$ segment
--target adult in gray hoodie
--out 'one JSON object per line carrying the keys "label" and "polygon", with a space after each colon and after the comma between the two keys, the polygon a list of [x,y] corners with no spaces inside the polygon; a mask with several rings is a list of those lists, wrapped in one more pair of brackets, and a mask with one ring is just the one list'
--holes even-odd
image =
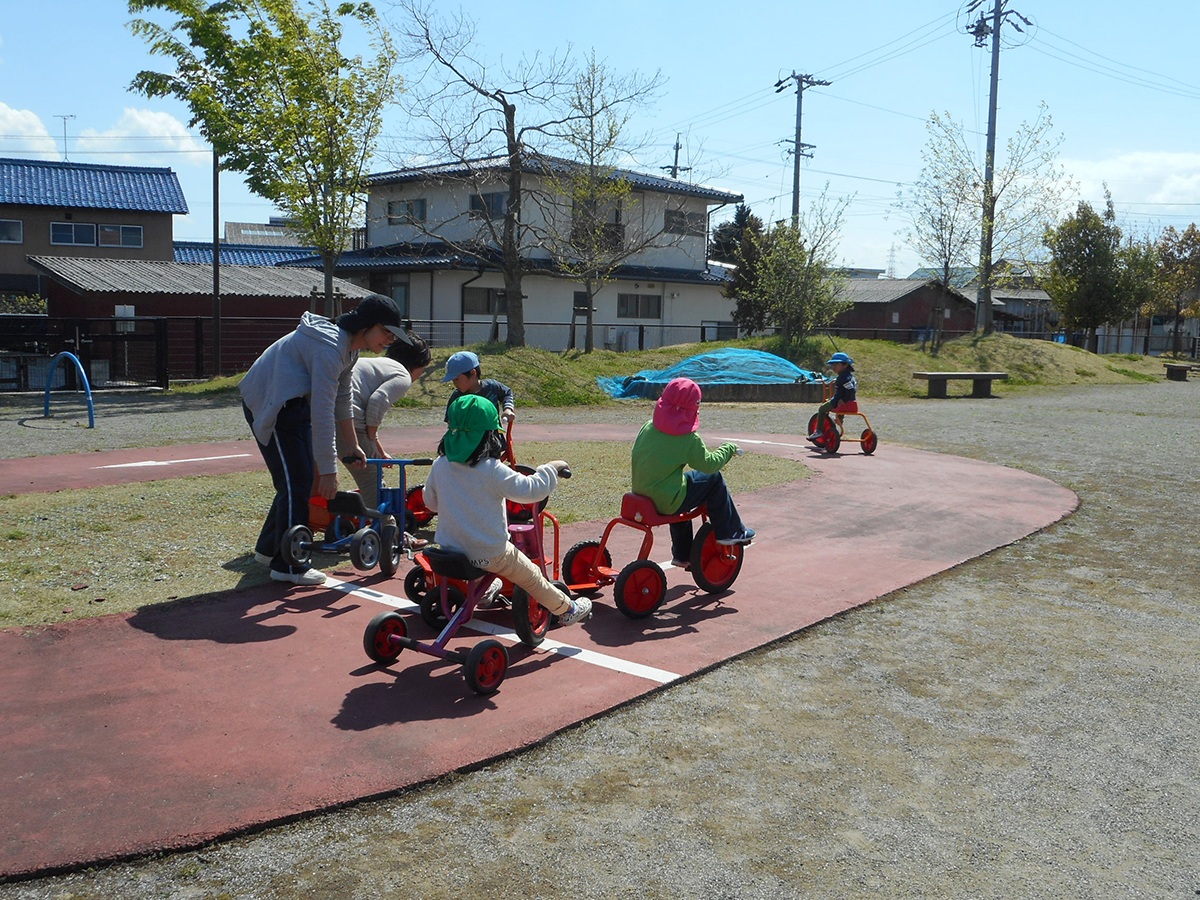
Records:
{"label": "adult in gray hoodie", "polygon": [[322,584],[326,577],[318,569],[290,567],[279,553],[283,536],[291,526],[308,523],[315,468],[317,494],[330,499],[338,492],[336,435],[340,433],[347,449],[343,456],[351,468],[364,468],[366,457],[356,438],[350,403],[350,373],[361,349],[381,353],[397,338],[406,339],[397,306],[389,297],[373,294],[335,321],[306,312],[296,330],[276,341],[262,353],[239,384],[245,414],[273,480],[276,494],[256,544],[255,559],[270,566],[272,579],[300,584]]}

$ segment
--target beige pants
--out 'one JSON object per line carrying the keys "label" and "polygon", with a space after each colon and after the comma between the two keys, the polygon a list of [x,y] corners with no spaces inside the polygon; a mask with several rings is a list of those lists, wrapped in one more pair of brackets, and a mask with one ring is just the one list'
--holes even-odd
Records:
{"label": "beige pants", "polygon": [[508,543],[504,554],[479,567],[504,578],[523,589],[543,607],[555,615],[562,615],[571,610],[571,604],[568,597],[545,578],[540,569],[511,543]]}

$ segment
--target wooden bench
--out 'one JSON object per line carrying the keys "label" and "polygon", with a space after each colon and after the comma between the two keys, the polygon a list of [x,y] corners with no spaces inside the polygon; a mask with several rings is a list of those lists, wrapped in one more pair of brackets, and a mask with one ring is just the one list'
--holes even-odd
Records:
{"label": "wooden bench", "polygon": [[1188,371],[1198,368],[1195,365],[1187,363],[1165,363],[1163,364],[1167,371],[1166,376],[1168,380],[1183,381],[1188,381]]}
{"label": "wooden bench", "polygon": [[1008,380],[1009,374],[1001,372],[914,372],[912,377],[928,381],[928,398],[947,398],[947,381],[952,380],[971,380],[973,383],[971,397],[992,397],[991,384],[993,380]]}

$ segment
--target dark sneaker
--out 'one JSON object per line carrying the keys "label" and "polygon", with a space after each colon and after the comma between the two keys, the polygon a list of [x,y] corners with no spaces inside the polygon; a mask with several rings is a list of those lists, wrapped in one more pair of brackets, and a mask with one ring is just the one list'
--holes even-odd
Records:
{"label": "dark sneaker", "polygon": [[807,441],[814,442],[823,437],[823,432],[819,431],[815,431],[807,436],[806,439]]}
{"label": "dark sneaker", "polygon": [[685,571],[690,570],[690,561],[685,561],[677,560],[673,559],[671,562],[671,566]]}
{"label": "dark sneaker", "polygon": [[723,546],[746,545],[751,544],[756,533],[751,529],[745,529],[742,533],[733,537],[726,539],[717,539],[716,543]]}
{"label": "dark sneaker", "polygon": [[571,600],[572,608],[566,613],[559,616],[558,622],[560,626],[566,626],[576,624],[589,618],[592,612],[592,604],[590,599],[585,597],[580,597]]}

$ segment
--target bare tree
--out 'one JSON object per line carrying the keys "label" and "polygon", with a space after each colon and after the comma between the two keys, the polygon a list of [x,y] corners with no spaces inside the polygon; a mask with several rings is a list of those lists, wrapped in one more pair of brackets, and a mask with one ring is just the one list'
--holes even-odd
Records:
{"label": "bare tree", "polygon": [[[974,267],[973,254],[979,246],[985,177],[976,153],[968,141],[962,125],[949,116],[933,113],[927,125],[930,138],[922,155],[925,165],[919,180],[899,201],[910,221],[908,242],[925,260],[939,269],[946,284],[954,267]],[[978,273],[979,288],[1000,284],[1009,272],[1014,275],[1028,271],[1043,254],[1042,236],[1054,224],[1076,187],[1056,160],[1063,138],[1052,134],[1053,123],[1043,103],[1034,122],[1022,124],[1007,142],[1005,158],[997,163],[993,177],[994,219],[992,226],[992,258],[1009,260],[1010,265]],[[992,329],[991,309],[985,309],[977,320],[985,333]]]}
{"label": "bare tree", "polygon": [[[641,146],[627,137],[626,127],[633,111],[646,103],[661,84],[660,76],[645,77],[636,73],[618,77],[597,61],[593,51],[586,68],[579,73],[568,100],[564,123],[552,135],[570,154],[569,161],[542,160],[542,191],[530,193],[530,199],[541,207],[542,219],[547,225],[539,240],[549,252],[558,272],[584,284],[585,353],[594,351],[593,297],[628,259],[649,250],[668,247],[680,243],[684,229],[668,232],[666,220],[638,215],[630,182],[615,164],[618,157],[629,157]],[[578,311],[572,306],[569,350],[575,347],[575,319]]]}
{"label": "bare tree", "polygon": [[[473,210],[460,211],[453,219],[421,225],[421,230],[484,266],[497,265],[504,277],[509,346],[525,346],[522,278],[536,267],[526,251],[535,244],[524,223],[524,176],[537,154],[531,142],[564,126],[562,101],[575,81],[566,58],[537,54],[510,67],[489,68],[477,55],[474,23],[459,12],[447,20],[418,0],[405,0],[398,6],[406,13],[407,61],[426,66],[423,75],[411,81],[408,107],[415,120],[423,123],[423,140],[431,155],[455,163],[447,178],[465,184],[472,193]],[[477,225],[469,240],[448,236],[463,217]],[[484,205],[483,196],[502,184],[505,202]]]}

